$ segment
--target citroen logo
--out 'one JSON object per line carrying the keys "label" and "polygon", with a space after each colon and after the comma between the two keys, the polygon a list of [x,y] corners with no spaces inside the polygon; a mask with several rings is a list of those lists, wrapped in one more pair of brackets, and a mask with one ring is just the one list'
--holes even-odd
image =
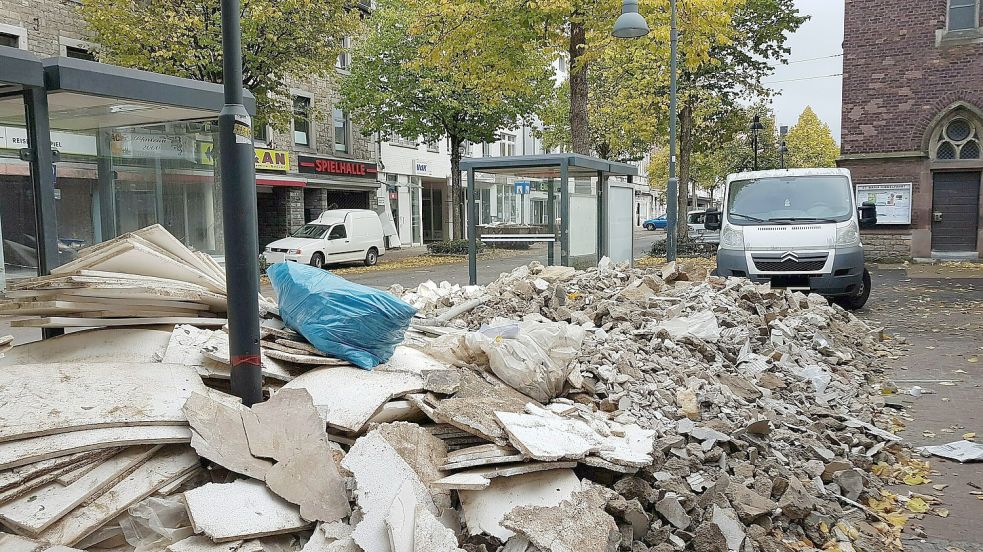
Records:
{"label": "citroen logo", "polygon": [[780,258],[782,262],[794,261],[798,261],[798,257],[796,253],[791,251],[787,251]]}

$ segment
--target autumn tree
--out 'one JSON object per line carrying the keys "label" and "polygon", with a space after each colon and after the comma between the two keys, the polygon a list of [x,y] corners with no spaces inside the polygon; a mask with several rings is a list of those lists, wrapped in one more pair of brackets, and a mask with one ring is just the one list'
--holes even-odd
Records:
{"label": "autumn tree", "polygon": [[[275,125],[288,120],[292,107],[287,83],[291,79],[319,77],[333,72],[336,58],[342,50],[344,38],[354,33],[359,21],[359,14],[347,0],[241,0],[241,15],[243,62],[243,86],[256,96],[259,125],[268,122]],[[90,31],[90,38],[99,45],[98,56],[104,62],[177,76],[218,83],[223,80],[223,64],[221,26],[221,0],[82,0],[80,12]]]}
{"label": "autumn tree", "polygon": [[366,134],[375,132],[391,136],[397,135],[432,142],[448,137],[450,148],[455,237],[464,237],[464,203],[460,164],[464,143],[495,142],[498,129],[513,127],[519,120],[530,116],[552,86],[551,77],[538,62],[536,50],[504,47],[496,53],[524,66],[519,84],[495,88],[488,81],[500,78],[489,72],[469,75],[469,79],[462,81],[456,73],[434,63],[424,55],[433,37],[424,32],[409,32],[421,15],[412,2],[401,0],[381,0],[370,19],[353,57],[350,73],[341,86],[342,105]]}
{"label": "autumn tree", "polygon": [[818,117],[809,105],[800,115],[796,124],[790,128],[786,137],[786,144],[788,149],[787,162],[788,167],[803,168],[818,168],[835,167],[840,151],[833,137],[829,126]]}

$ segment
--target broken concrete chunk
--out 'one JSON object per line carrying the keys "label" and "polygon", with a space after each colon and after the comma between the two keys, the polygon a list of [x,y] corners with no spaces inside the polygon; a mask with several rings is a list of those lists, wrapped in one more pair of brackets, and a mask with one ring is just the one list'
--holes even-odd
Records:
{"label": "broken concrete chunk", "polygon": [[243,423],[243,415],[249,411],[238,398],[209,388],[204,393],[194,392],[184,405],[184,411],[192,428],[192,446],[199,455],[212,461],[231,471],[263,480],[273,463],[267,460],[253,456]]}
{"label": "broken concrete chunk", "polygon": [[655,509],[663,518],[674,526],[679,529],[686,529],[692,522],[690,517],[682,506],[677,496],[668,496],[668,495],[657,503]]}
{"label": "broken concrete chunk", "polygon": [[333,457],[333,452],[326,439],[322,437],[311,442],[308,446],[276,464],[267,472],[265,480],[270,490],[291,503],[299,505],[301,515],[305,520],[331,522],[348,516],[351,512],[344,481],[339,473],[337,465]]}
{"label": "broken concrete chunk", "polygon": [[302,518],[298,508],[273,493],[260,481],[241,479],[227,484],[210,483],[184,493],[185,502],[194,530],[205,534],[217,543],[295,532],[310,527],[310,523]]}
{"label": "broken concrete chunk", "polygon": [[509,437],[509,441],[527,457],[544,461],[554,461],[562,459],[580,459],[592,452],[600,451],[605,445],[605,440],[584,422],[563,417],[530,403],[527,407],[528,414],[518,414],[506,412],[494,412],[497,418]]}
{"label": "broken concrete chunk", "polygon": [[554,506],[571,497],[572,493],[581,489],[581,482],[571,469],[564,469],[532,473],[513,477],[493,479],[489,487],[480,491],[459,491],[466,526],[471,535],[486,533],[502,540],[508,539],[515,534],[500,524],[505,515],[518,506]]}
{"label": "broken concrete chunk", "polygon": [[286,461],[299,453],[312,442],[321,439],[325,434],[324,422],[319,416],[309,392],[305,389],[284,388],[272,395],[268,401],[254,405],[251,409],[241,409],[242,422],[248,439],[249,450],[255,457],[270,458],[279,461]]}
{"label": "broken concrete chunk", "polygon": [[728,508],[724,508],[714,505],[711,520],[720,530],[724,536],[728,552],[737,552],[741,550],[746,536],[745,531],[739,520],[735,511]]}
{"label": "broken concrete chunk", "polygon": [[730,500],[736,511],[740,520],[747,524],[752,522],[759,517],[773,511],[778,505],[774,501],[762,496],[738,483],[731,483],[726,490],[727,498]]}
{"label": "broken concrete chunk", "polygon": [[592,487],[585,490],[574,493],[570,499],[555,506],[518,506],[506,515],[502,522],[503,526],[527,538],[534,545],[546,552],[616,552],[621,538],[616,522],[604,509],[606,502],[599,489]]}

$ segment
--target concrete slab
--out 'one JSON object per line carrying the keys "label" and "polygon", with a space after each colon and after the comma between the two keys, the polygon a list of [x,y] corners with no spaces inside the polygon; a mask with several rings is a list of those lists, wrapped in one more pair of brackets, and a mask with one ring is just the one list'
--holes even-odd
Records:
{"label": "concrete slab", "polygon": [[319,368],[305,373],[285,385],[285,389],[307,389],[311,395],[320,415],[330,427],[357,433],[361,431],[372,417],[391,399],[422,390],[423,382],[422,377],[407,373],[363,370],[359,368],[343,366]]}
{"label": "concrete slab", "polygon": [[190,443],[192,431],[188,427],[176,426],[134,426],[128,427],[89,429],[10,442],[0,443],[0,470],[6,469],[75,453],[108,448],[153,444]]}
{"label": "concrete slab", "polygon": [[297,532],[312,525],[301,517],[299,508],[271,492],[262,482],[249,479],[242,479],[226,484],[211,483],[183,493],[194,531],[207,535],[216,542],[223,542],[256,538],[264,536]]}
{"label": "concrete slab", "polygon": [[75,544],[117,516],[133,504],[153,494],[157,489],[199,466],[199,458],[189,446],[177,445],[163,448],[153,457],[95,499],[74,510],[41,533],[39,539],[70,546]]}
{"label": "concrete slab", "polygon": [[336,521],[351,515],[351,510],[344,480],[340,474],[327,439],[323,437],[312,442],[306,447],[274,465],[266,474],[266,484],[273,492],[290,502],[299,506],[301,516],[306,520],[329,522]]}
{"label": "concrete slab", "polygon": [[108,488],[144,463],[160,449],[161,445],[151,446],[131,447],[116,455],[100,463],[93,469],[68,486],[55,482],[44,485],[17,499],[0,506],[0,519],[9,527],[16,528],[19,532],[32,536],[36,536],[49,526],[91,497],[101,495]]}
{"label": "concrete slab", "polygon": [[51,363],[10,366],[0,371],[0,396],[15,397],[31,396],[33,400],[0,403],[0,442],[9,441],[84,429],[147,425],[184,425],[188,421],[180,408],[193,391],[205,389],[201,379],[193,369],[186,366],[144,363],[68,364]]}
{"label": "concrete slab", "polygon": [[0,366],[53,363],[143,363],[160,362],[162,354],[167,345],[171,331],[169,326],[157,326],[148,328],[124,328],[82,331],[67,334],[50,339],[19,345],[0,357]]}
{"label": "concrete slab", "polygon": [[534,473],[506,478],[494,479],[489,487],[480,491],[459,491],[466,526],[471,535],[486,533],[504,541],[514,535],[514,532],[500,525],[505,515],[518,506],[553,506],[571,497],[572,493],[581,489],[581,482],[571,469],[561,469]]}
{"label": "concrete slab", "polygon": [[193,431],[191,445],[199,455],[212,461],[233,472],[264,480],[273,462],[252,455],[243,422],[243,415],[249,411],[238,398],[212,389],[206,389],[205,392],[194,392],[184,406],[184,411]]}

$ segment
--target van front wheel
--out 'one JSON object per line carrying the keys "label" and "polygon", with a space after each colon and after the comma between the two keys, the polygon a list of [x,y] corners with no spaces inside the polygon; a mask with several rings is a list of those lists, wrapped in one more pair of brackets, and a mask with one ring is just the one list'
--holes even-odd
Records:
{"label": "van front wheel", "polygon": [[857,310],[863,307],[866,303],[870,295],[871,287],[871,277],[868,270],[864,269],[861,288],[857,290],[857,293],[851,296],[843,298],[839,301],[840,305],[846,309],[851,310]]}
{"label": "van front wheel", "polygon": [[317,252],[311,257],[310,265],[319,268],[323,268],[325,263],[325,259],[323,253]]}
{"label": "van front wheel", "polygon": [[364,262],[365,266],[375,266],[378,262],[378,250],[375,248],[370,248],[367,253]]}

